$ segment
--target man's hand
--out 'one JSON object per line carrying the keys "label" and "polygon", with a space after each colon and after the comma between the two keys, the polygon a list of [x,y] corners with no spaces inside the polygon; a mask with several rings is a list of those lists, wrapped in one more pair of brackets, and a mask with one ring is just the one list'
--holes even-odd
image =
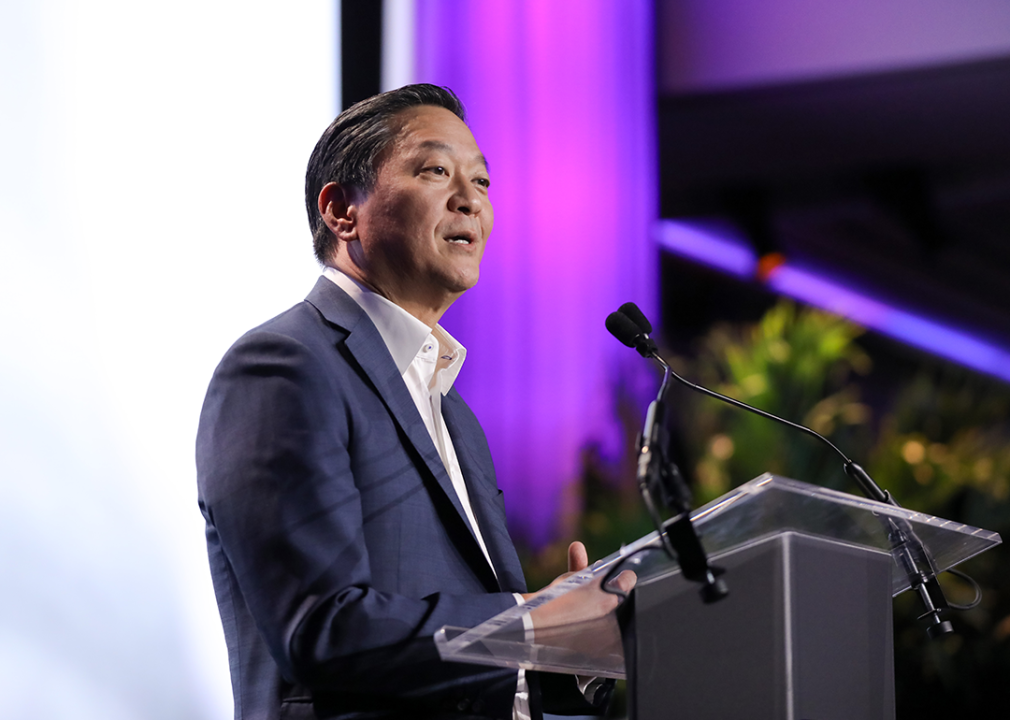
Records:
{"label": "man's hand", "polygon": [[[575,589],[536,608],[529,613],[535,630],[581,623],[600,619],[608,615],[617,607],[620,599],[618,595],[603,591],[600,586],[602,577],[592,582]],[[568,547],[568,572],[559,576],[546,587],[552,587],[588,567],[588,555],[583,543],[576,541]],[[630,592],[638,579],[633,571],[623,571],[610,583],[624,593]],[[528,601],[540,593],[532,593],[522,596]]]}

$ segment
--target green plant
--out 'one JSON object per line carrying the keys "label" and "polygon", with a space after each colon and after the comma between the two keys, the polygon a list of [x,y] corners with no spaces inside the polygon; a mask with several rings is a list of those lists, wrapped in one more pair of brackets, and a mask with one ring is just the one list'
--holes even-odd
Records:
{"label": "green plant", "polygon": [[[707,386],[786,419],[812,427],[852,453],[867,447],[870,411],[860,400],[860,390],[853,377],[870,371],[870,358],[852,341],[862,333],[858,327],[836,316],[784,302],[773,307],[754,327],[718,326],[704,339],[696,359],[683,362],[685,371]],[[846,483],[838,458],[828,448],[795,430],[678,387],[676,407],[680,408],[676,422],[690,447],[697,448],[693,462],[698,504],[714,499],[736,485],[766,471],[831,486]]]}

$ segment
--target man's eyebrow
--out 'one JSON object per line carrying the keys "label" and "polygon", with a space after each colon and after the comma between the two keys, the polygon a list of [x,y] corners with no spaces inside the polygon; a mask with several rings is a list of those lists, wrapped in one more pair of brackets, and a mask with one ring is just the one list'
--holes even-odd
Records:
{"label": "man's eyebrow", "polygon": [[427,140],[421,142],[418,147],[421,149],[433,149],[448,152],[452,150],[452,146],[445,142],[434,140]]}
{"label": "man's eyebrow", "polygon": [[[454,148],[449,144],[441,141],[433,140],[427,140],[422,142],[417,146],[421,149],[430,150],[438,150],[446,152],[451,152]],[[476,157],[477,161],[483,165],[486,171],[489,170],[489,165],[487,159],[481,152]]]}

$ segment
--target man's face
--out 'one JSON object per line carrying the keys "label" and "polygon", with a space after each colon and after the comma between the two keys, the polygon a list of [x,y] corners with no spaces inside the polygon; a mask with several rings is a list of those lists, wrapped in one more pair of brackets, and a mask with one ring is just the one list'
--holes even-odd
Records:
{"label": "man's face", "polygon": [[477,282],[482,254],[493,224],[493,211],[488,196],[489,179],[485,160],[467,126],[453,113],[441,107],[421,106],[405,110],[396,117],[400,129],[381,157],[374,189],[354,207],[358,242],[349,244],[350,253],[364,280],[393,301],[414,313],[412,306],[442,310]]}

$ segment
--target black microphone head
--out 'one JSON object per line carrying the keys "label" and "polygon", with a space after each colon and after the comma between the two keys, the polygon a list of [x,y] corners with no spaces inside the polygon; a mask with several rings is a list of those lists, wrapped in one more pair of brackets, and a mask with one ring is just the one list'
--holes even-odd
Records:
{"label": "black microphone head", "polygon": [[620,311],[616,311],[607,316],[606,325],[607,329],[622,343],[637,350],[644,357],[652,357],[657,350],[656,343],[635,323]]}
{"label": "black microphone head", "polygon": [[615,311],[608,316],[605,323],[608,330],[613,335],[621,342],[627,346],[635,348],[642,333],[638,326],[624,314],[619,311]]}
{"label": "black microphone head", "polygon": [[651,334],[653,330],[652,325],[635,303],[631,302],[626,302],[620,306],[618,312],[626,316],[646,334]]}

